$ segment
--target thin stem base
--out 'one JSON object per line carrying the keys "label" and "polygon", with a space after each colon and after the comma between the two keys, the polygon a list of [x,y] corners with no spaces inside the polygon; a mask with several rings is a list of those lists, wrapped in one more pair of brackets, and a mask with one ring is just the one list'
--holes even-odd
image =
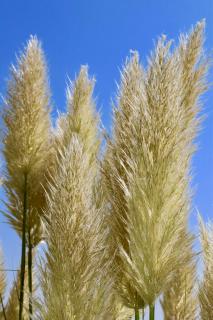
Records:
{"label": "thin stem base", "polygon": [[135,308],[135,320],[139,320],[140,318],[139,309],[137,308]]}
{"label": "thin stem base", "polygon": [[149,320],[154,320],[155,318],[155,306],[154,305],[150,305],[149,308]]}

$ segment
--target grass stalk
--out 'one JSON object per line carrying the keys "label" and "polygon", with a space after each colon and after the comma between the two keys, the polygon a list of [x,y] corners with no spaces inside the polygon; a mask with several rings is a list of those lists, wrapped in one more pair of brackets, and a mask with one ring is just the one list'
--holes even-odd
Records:
{"label": "grass stalk", "polygon": [[22,243],[21,262],[20,281],[20,291],[19,310],[19,320],[22,320],[23,309],[24,297],[24,291],[25,279],[26,259],[26,229],[27,209],[27,175],[25,172],[24,177],[24,188],[23,207],[23,214],[22,233]]}
{"label": "grass stalk", "polygon": [[33,317],[33,313],[32,296],[33,292],[32,275],[32,251],[33,249],[31,241],[30,227],[29,226],[28,235],[28,279],[29,297],[29,319],[31,320]]}
{"label": "grass stalk", "polygon": [[149,307],[149,320],[154,320],[155,318],[155,305],[153,304],[152,303]]}
{"label": "grass stalk", "polygon": [[136,306],[135,311],[135,320],[139,320],[140,319],[139,310]]}

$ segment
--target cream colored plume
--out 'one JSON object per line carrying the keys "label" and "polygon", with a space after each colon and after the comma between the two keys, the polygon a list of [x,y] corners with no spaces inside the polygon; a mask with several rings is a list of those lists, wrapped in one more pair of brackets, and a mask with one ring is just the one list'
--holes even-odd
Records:
{"label": "cream colored plume", "polygon": [[100,207],[95,200],[94,192],[96,179],[98,171],[98,158],[99,144],[97,126],[97,119],[92,98],[93,82],[88,79],[87,71],[84,66],[73,85],[72,91],[68,90],[68,112],[60,120],[57,139],[58,148],[55,165],[52,174],[52,179],[49,190],[46,217],[47,222],[46,229],[48,247],[46,253],[46,265],[42,269],[42,282],[44,302],[41,312],[42,319],[50,320],[81,319],[106,319],[106,314],[108,314],[111,285],[108,272],[111,267],[111,262],[106,261],[105,254],[105,232],[101,233],[102,227],[102,215]]}
{"label": "cream colored plume", "polygon": [[198,23],[189,36],[181,38],[179,47],[172,52],[171,47],[171,42],[166,40],[165,35],[160,38],[150,58],[147,70],[144,74],[138,66],[135,71],[132,66],[136,65],[133,60],[122,73],[122,83],[114,123],[114,137],[107,150],[105,176],[112,210],[111,214],[115,241],[118,245],[118,252],[121,278],[127,294],[128,290],[127,284],[131,283],[131,291],[138,292],[146,304],[152,305],[161,293],[166,290],[174,277],[176,271],[186,263],[188,249],[191,245],[191,236],[185,231],[190,205],[189,182],[190,178],[190,160],[195,148],[193,142],[199,123],[198,112],[200,103],[199,97],[206,89],[205,75],[207,68],[206,62],[202,60],[202,45],[203,23]]}
{"label": "cream colored plume", "polygon": [[141,117],[140,119],[141,92],[144,92],[144,73],[140,65],[138,53],[134,52],[126,62],[125,66],[121,75],[121,83],[118,95],[117,103],[118,107],[114,109],[114,129],[112,141],[108,141],[108,146],[105,158],[103,162],[103,172],[104,182],[110,205],[108,205],[109,216],[107,220],[109,226],[111,230],[111,240],[110,242],[111,256],[115,255],[115,259],[117,274],[115,281],[115,286],[118,294],[122,296],[124,304],[132,309],[138,306],[143,306],[142,300],[131,284],[123,275],[120,255],[118,251],[117,242],[128,252],[129,249],[127,224],[126,224],[128,212],[127,205],[127,200],[123,186],[120,181],[124,181],[128,185],[128,174],[133,169],[130,165],[130,161],[134,159],[137,152],[140,127]]}
{"label": "cream colored plume", "polygon": [[209,222],[206,226],[200,217],[200,236],[201,240],[203,257],[204,269],[203,277],[202,281],[200,285],[199,295],[200,309],[200,319],[205,320],[209,320],[213,318],[212,300],[213,298],[213,224]]}
{"label": "cream colored plume", "polygon": [[195,320],[198,314],[198,304],[196,282],[196,262],[191,249],[189,253],[188,261],[184,263],[182,267],[178,270],[176,270],[176,274],[166,292],[164,292],[163,299],[161,302],[164,314],[164,320]]}
{"label": "cream colored plume", "polygon": [[47,81],[46,66],[42,49],[40,44],[36,37],[31,37],[24,52],[19,57],[17,67],[12,66],[11,71],[11,78],[9,82],[5,102],[4,118],[6,129],[4,140],[4,151],[7,172],[4,184],[8,198],[8,214],[5,214],[9,222],[16,230],[20,235],[22,231],[22,218],[24,193],[26,190],[27,196],[27,209],[28,213],[27,224],[31,231],[31,241],[34,246],[39,242],[41,238],[40,217],[45,201],[42,183],[45,184],[45,179],[46,165],[49,154],[50,146],[49,147],[50,139],[49,135],[50,125],[49,90]]}
{"label": "cream colored plume", "polygon": [[81,142],[85,152],[88,152],[88,156],[90,157],[91,164],[97,163],[97,159],[100,143],[100,139],[98,131],[99,117],[95,110],[95,104],[94,100],[92,96],[93,93],[95,80],[88,77],[88,70],[87,66],[82,66],[78,76],[74,82],[70,81],[67,90],[67,113],[60,116],[58,120],[58,124],[56,132],[56,141],[55,146],[56,150],[62,146],[65,147],[70,144],[70,140],[73,134],[77,134],[80,144]]}
{"label": "cream colored plume", "polygon": [[88,157],[84,154],[82,146],[76,137],[72,137],[69,148],[61,154],[58,175],[55,175],[54,184],[51,189],[49,197],[47,235],[48,244],[47,259],[47,271],[43,274],[44,290],[44,297],[47,310],[44,315],[44,319],[73,319],[77,318],[86,319],[102,319],[101,314],[106,312],[103,305],[104,301],[102,297],[108,292],[108,283],[105,285],[107,267],[104,269],[100,254],[104,248],[100,247],[101,238],[98,234],[98,213],[94,214],[96,209],[92,204],[92,184],[93,174],[90,173]]}

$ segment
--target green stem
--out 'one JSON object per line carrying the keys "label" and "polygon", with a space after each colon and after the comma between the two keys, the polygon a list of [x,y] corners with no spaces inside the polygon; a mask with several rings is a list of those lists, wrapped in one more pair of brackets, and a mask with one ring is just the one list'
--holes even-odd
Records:
{"label": "green stem", "polygon": [[139,320],[140,318],[139,314],[139,310],[136,306],[135,311],[135,320]]}
{"label": "green stem", "polygon": [[33,290],[32,277],[32,253],[33,247],[32,247],[30,231],[30,227],[28,225],[29,230],[28,231],[28,279],[29,297],[29,319],[31,320],[33,316],[33,312],[32,297]]}
{"label": "green stem", "polygon": [[25,172],[24,177],[24,187],[23,206],[23,213],[22,232],[22,242],[21,261],[20,280],[20,291],[19,310],[19,320],[22,320],[23,309],[24,297],[24,291],[25,277],[26,257],[26,227],[27,207],[27,175]]}
{"label": "green stem", "polygon": [[155,305],[153,304],[149,306],[149,320],[154,320],[155,318]]}
{"label": "green stem", "polygon": [[7,320],[6,313],[5,314],[5,309],[2,297],[1,293],[0,296],[0,297],[2,308],[4,319],[5,320]]}

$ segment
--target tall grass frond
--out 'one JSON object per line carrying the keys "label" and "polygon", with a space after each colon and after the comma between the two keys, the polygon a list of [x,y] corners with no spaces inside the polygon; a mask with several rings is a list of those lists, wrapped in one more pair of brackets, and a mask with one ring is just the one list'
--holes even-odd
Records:
{"label": "tall grass frond", "polygon": [[122,272],[121,261],[118,249],[117,243],[121,244],[128,253],[129,242],[128,244],[127,217],[128,213],[127,206],[127,201],[124,189],[121,183],[121,180],[128,184],[128,172],[132,172],[129,159],[133,160],[137,151],[140,126],[141,118],[139,118],[141,101],[141,94],[144,90],[144,74],[139,62],[139,57],[137,52],[133,52],[129,60],[128,58],[121,74],[121,84],[118,92],[117,103],[118,107],[114,107],[114,128],[112,141],[108,141],[108,145],[103,165],[103,174],[109,203],[108,208],[109,213],[108,222],[111,229],[111,255],[115,254],[115,258],[117,274],[116,286],[118,286],[118,292],[123,298],[125,305],[132,308],[143,305],[141,298],[129,281],[126,282]]}
{"label": "tall grass frond", "polygon": [[50,138],[50,124],[49,91],[47,77],[46,65],[43,52],[40,44],[36,37],[31,37],[24,52],[19,56],[17,67],[11,66],[11,78],[8,83],[7,95],[5,100],[4,119],[6,130],[4,140],[4,154],[6,161],[6,176],[4,184],[9,201],[8,205],[9,213],[6,215],[9,222],[20,235],[22,231],[22,219],[24,191],[25,187],[24,176],[27,176],[27,206],[28,216],[27,223],[31,232],[31,241],[34,246],[41,240],[40,218],[44,205],[45,199],[42,184],[45,184],[46,162],[50,148],[49,142]]}
{"label": "tall grass frond", "polygon": [[41,319],[61,320],[81,318],[82,319],[105,319],[110,310],[111,284],[109,277],[109,271],[112,263],[105,258],[105,231],[103,232],[101,205],[95,200],[94,191],[99,169],[98,164],[99,141],[97,127],[98,123],[92,98],[93,80],[88,80],[87,69],[83,67],[71,90],[68,90],[68,112],[60,118],[56,140],[57,147],[56,158],[56,163],[53,169],[51,181],[48,190],[48,204],[46,212],[46,229],[47,239],[46,262],[41,271],[44,303],[41,312]]}
{"label": "tall grass frond", "polygon": [[161,302],[164,314],[164,320],[192,320],[196,319],[197,314],[198,310],[198,303],[196,285],[196,262],[192,250],[189,253],[188,261],[184,263],[182,267],[177,270],[174,278],[168,289],[164,292],[163,299]]}
{"label": "tall grass frond", "polygon": [[[131,286],[147,304],[152,305],[159,295],[168,288],[177,270],[187,262],[187,252],[191,245],[191,236],[184,230],[187,223],[191,195],[189,191],[190,169],[190,160],[195,148],[193,141],[199,124],[198,113],[199,97],[206,89],[205,75],[207,70],[207,63],[197,64],[202,55],[202,42],[203,24],[199,22],[186,41],[185,57],[189,54],[193,46],[198,48],[187,65],[191,64],[189,69],[185,68],[185,59],[180,54],[182,42],[176,50],[171,51],[171,41],[167,41],[164,35],[158,41],[155,51],[151,54],[145,76],[140,76],[137,82],[137,72],[127,87],[135,93],[130,98],[125,96],[124,91],[119,91],[124,100],[117,109],[114,124],[115,139],[111,142],[106,158],[108,165],[106,172],[111,170],[110,174],[106,173],[106,184],[109,190],[115,236],[118,244],[118,251],[121,277],[125,283],[131,283]],[[189,88],[185,89],[185,79],[191,76],[194,80]],[[127,77],[124,70],[122,80]],[[127,75],[131,75],[131,69],[127,71]]]}
{"label": "tall grass frond", "polygon": [[64,152],[59,159],[59,170],[53,181],[49,197],[47,230],[48,248],[46,253],[47,263],[45,273],[43,270],[44,295],[46,310],[43,316],[46,319],[73,319],[77,318],[86,319],[102,319],[100,314],[104,313],[104,302],[103,297],[108,291],[105,282],[107,268],[103,268],[101,251],[105,250],[101,246],[101,237],[98,233],[98,211],[95,215],[96,208],[92,205],[91,196],[92,198],[91,178],[93,179],[89,167],[89,160],[83,151],[82,145],[74,135],[71,140],[69,148],[64,150]]}
{"label": "tall grass frond", "polygon": [[[129,242],[131,246],[130,254],[122,248],[122,254],[127,275],[132,281],[146,302],[151,305],[172,280],[176,270],[184,264],[187,258],[186,249],[190,244],[190,238],[184,229],[186,225],[190,206],[189,183],[190,178],[189,173],[191,156],[194,150],[193,140],[196,127],[198,112],[196,105],[200,94],[206,89],[204,76],[198,77],[190,89],[193,93],[194,97],[191,108],[194,112],[187,112],[187,103],[183,78],[185,71],[183,64],[181,69],[178,56],[170,51],[171,42],[167,42],[163,36],[157,44],[155,52],[151,56],[147,72],[146,87],[147,106],[141,108],[141,114],[149,114],[149,119],[141,130],[141,143],[138,148],[139,154],[132,163],[132,167],[135,167],[135,172],[129,176],[132,181],[129,187],[122,181],[126,196],[129,200],[128,217],[127,224],[129,232]],[[197,40],[201,37],[203,26],[199,23],[187,41],[192,41],[194,46],[198,46],[197,53],[197,59],[202,51],[202,42]],[[190,73],[197,73],[197,61],[193,56],[194,64]],[[198,32],[200,37],[195,37]],[[207,69],[205,64],[204,72]]]}
{"label": "tall grass frond", "polygon": [[91,163],[97,163],[97,158],[100,145],[100,137],[98,131],[99,121],[99,117],[95,109],[95,102],[93,98],[93,93],[95,81],[94,77],[91,80],[88,76],[88,66],[82,66],[79,73],[78,77],[73,82],[69,80],[69,84],[67,90],[67,113],[60,116],[58,120],[58,124],[56,132],[56,139],[55,148],[59,150],[61,146],[69,146],[71,137],[75,132],[78,137],[79,141],[81,142],[85,152],[88,152],[88,156],[92,159],[90,159]]}
{"label": "tall grass frond", "polygon": [[[17,67],[11,66],[11,77],[8,83],[3,119],[5,124],[5,134],[3,142],[4,146],[3,152],[6,160],[6,171],[4,185],[8,201],[6,204],[8,210],[4,214],[7,218],[9,222],[22,238],[21,276],[20,315],[20,320],[22,319],[23,298],[24,294],[25,264],[26,246],[28,247],[29,288],[32,294],[32,252],[34,247],[39,243],[42,238],[41,217],[46,202],[44,188],[46,181],[45,172],[46,174],[50,147],[50,122],[49,93],[46,66],[43,52],[40,44],[36,37],[31,37],[24,52],[19,57],[17,63]],[[30,309],[32,309],[32,305],[30,300]]]}
{"label": "tall grass frond", "polygon": [[204,269],[202,283],[201,281],[199,292],[200,312],[200,316],[202,320],[209,320],[213,318],[212,302],[213,296],[213,224],[209,222],[206,226],[200,217],[200,235],[202,247],[203,257]]}

